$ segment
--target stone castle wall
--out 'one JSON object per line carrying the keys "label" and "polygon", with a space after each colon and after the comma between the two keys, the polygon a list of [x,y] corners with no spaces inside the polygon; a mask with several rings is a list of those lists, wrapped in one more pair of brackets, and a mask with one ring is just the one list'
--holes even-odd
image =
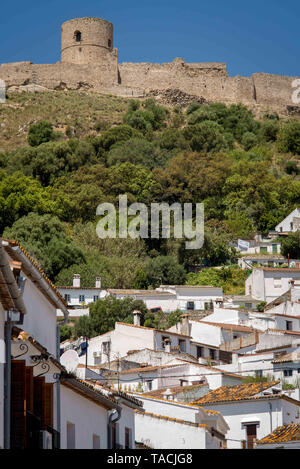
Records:
{"label": "stone castle wall", "polygon": [[229,77],[224,63],[185,63],[184,59],[178,58],[172,62],[163,64],[143,63],[118,63],[118,50],[113,48],[113,26],[110,22],[97,18],[81,18],[65,22],[62,26],[62,51],[61,62],[54,64],[34,64],[30,62],[23,62],[4,64],[0,65],[0,79],[5,81],[7,89],[35,85],[51,90],[78,89],[92,90],[97,92],[129,97],[159,96],[167,91],[174,90],[193,96],[207,102],[241,103],[258,112],[268,111],[276,111],[284,115],[289,115],[289,109],[293,107],[293,114],[300,113],[300,109],[292,101],[292,82],[296,77],[283,76],[261,73],[256,73],[249,77]]}

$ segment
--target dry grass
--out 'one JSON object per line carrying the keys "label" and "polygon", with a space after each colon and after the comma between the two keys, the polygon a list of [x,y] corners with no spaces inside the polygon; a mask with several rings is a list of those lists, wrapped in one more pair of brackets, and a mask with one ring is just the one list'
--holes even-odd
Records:
{"label": "dry grass", "polygon": [[128,108],[129,99],[121,98],[108,95],[103,95],[92,92],[64,91],[50,91],[52,92],[28,93],[19,93],[13,92],[9,93],[8,98],[5,104],[0,104],[0,151],[12,150],[20,146],[27,144],[27,137],[28,129],[31,124],[40,120],[45,120],[51,122],[56,130],[60,130],[64,133],[69,126],[78,135],[82,136],[95,132],[95,129],[107,124],[109,126],[118,124],[122,122],[122,117]]}

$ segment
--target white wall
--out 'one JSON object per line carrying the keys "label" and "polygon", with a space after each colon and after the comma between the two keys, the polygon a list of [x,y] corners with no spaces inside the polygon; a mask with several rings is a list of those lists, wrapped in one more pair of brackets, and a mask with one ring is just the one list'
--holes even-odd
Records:
{"label": "white wall", "polygon": [[76,449],[93,449],[93,434],[100,435],[100,441],[101,449],[107,449],[107,422],[108,424],[107,410],[88,399],[87,399],[61,384],[61,449],[67,449],[67,422],[75,423],[75,431]]}
{"label": "white wall", "polygon": [[28,313],[24,315],[24,321],[22,326],[22,329],[28,332],[44,347],[48,350],[48,352],[56,356],[56,309],[42,293],[35,286],[28,278],[24,287],[23,299]]}
{"label": "white wall", "polygon": [[[186,425],[171,421],[156,418],[138,413],[136,416],[136,440],[145,444],[155,449],[206,449],[206,432],[205,428]],[[210,443],[210,447],[215,447],[216,441],[215,445]]]}
{"label": "white wall", "polygon": [[204,404],[203,408],[220,411],[230,428],[226,436],[227,440],[227,447],[230,449],[241,449],[241,440],[246,440],[246,428],[242,423],[249,422],[259,422],[257,429],[257,439],[261,439],[270,433],[278,427],[284,424],[292,422],[296,423],[300,423],[300,418],[296,418],[299,407],[293,404],[288,403],[280,399],[242,401],[225,404],[219,403],[208,406]]}

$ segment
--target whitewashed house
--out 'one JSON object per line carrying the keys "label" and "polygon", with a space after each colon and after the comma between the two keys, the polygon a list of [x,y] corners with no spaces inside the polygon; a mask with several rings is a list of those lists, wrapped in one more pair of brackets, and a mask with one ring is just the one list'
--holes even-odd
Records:
{"label": "whitewashed house", "polygon": [[221,413],[207,411],[200,408],[179,402],[171,401],[166,398],[158,398],[137,394],[138,397],[143,403],[144,412],[136,411],[136,440],[153,449],[218,449],[226,447],[226,434],[229,428]]}
{"label": "whitewashed house", "polygon": [[197,363],[192,363],[182,359],[181,363],[177,362],[161,366],[145,366],[126,370],[119,372],[110,373],[110,377],[114,376],[114,382],[119,384],[120,388],[126,392],[135,391],[141,392],[154,391],[164,388],[171,388],[181,386],[193,386],[201,384],[208,385],[209,389],[215,389],[224,385],[230,385],[241,384],[242,379],[241,375],[214,367]]}
{"label": "whitewashed house", "polygon": [[272,383],[260,383],[246,384],[239,386],[226,386],[210,392],[198,400],[193,403],[196,404],[207,410],[217,411],[221,413],[229,426],[229,430],[227,434],[227,446],[229,449],[254,448],[256,440],[260,440],[280,426],[292,423],[300,424],[300,401],[293,399],[282,393],[281,386],[276,382]]}
{"label": "whitewashed house", "polygon": [[60,437],[60,391],[59,378],[62,368],[58,360],[58,337],[56,319],[56,309],[60,308],[63,312],[66,320],[68,315],[67,309],[63,299],[55,287],[26,251],[17,242],[0,239],[0,447],[16,449],[31,448],[58,448]]}
{"label": "whitewashed house", "polygon": [[223,298],[223,289],[219,287],[205,286],[171,285],[162,285],[154,290],[126,290],[108,289],[107,292],[119,299],[130,298],[144,301],[148,309],[160,308],[165,312],[171,312],[176,310],[180,310],[184,313],[188,311],[213,309],[216,304],[216,302]]}
{"label": "whitewashed house", "polygon": [[61,449],[135,449],[135,410],[142,410],[142,402],[126,394],[106,388],[95,380],[83,380],[70,376],[62,376],[61,385],[62,413],[61,416],[62,425],[61,442]]}
{"label": "whitewashed house", "polygon": [[[93,338],[88,341],[87,356],[87,360],[85,355],[80,355],[80,363],[86,363],[86,359],[88,365],[100,365],[108,361],[112,361],[124,357],[132,350],[141,350],[148,348],[154,350],[170,352],[174,351],[191,354],[191,337],[185,334],[145,327],[140,325],[140,312],[134,312],[135,324],[121,323],[119,322],[115,323],[115,329],[104,334]],[[71,348],[72,344],[67,343],[66,347]]]}
{"label": "whitewashed house", "polygon": [[[85,287],[81,286],[80,274],[74,274],[73,279],[73,286],[58,286],[57,288],[61,295],[64,299],[68,307],[69,317],[70,320],[78,319],[80,317],[89,314],[89,304],[94,303],[100,299],[104,299],[107,294],[106,290],[102,289],[101,284],[101,278],[97,276],[94,287]],[[62,311],[58,309],[57,314],[58,318],[62,317]]]}
{"label": "whitewashed house", "polygon": [[295,232],[299,230],[300,228],[300,209],[296,208],[283,220],[275,227],[275,231],[279,233],[284,233]]}
{"label": "whitewashed house", "polygon": [[291,287],[291,282],[300,282],[300,268],[279,268],[263,267],[261,268],[254,268],[252,272],[245,282],[245,289],[246,295],[252,296],[256,299],[269,303],[271,302],[280,296],[285,294]]}

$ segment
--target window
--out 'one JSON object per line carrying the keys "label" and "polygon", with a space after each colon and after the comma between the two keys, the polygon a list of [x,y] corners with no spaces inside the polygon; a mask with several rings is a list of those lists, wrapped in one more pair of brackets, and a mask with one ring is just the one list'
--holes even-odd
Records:
{"label": "window", "polygon": [[216,358],[215,359],[216,355],[216,351],[215,349],[211,349],[210,347],[209,351],[209,355],[212,360],[215,360]]}
{"label": "window", "polygon": [[182,387],[183,386],[187,386],[188,385],[188,381],[186,380],[180,379],[180,386]]}
{"label": "window", "polygon": [[298,374],[300,374],[300,368],[298,368],[297,371]]}
{"label": "window", "polygon": [[127,427],[125,427],[125,449],[130,449],[131,445],[130,443],[131,441],[131,430]]}
{"label": "window", "polygon": [[288,331],[292,331],[293,329],[293,322],[291,321],[286,321],[286,330]]}
{"label": "window", "polygon": [[289,377],[293,375],[293,370],[289,369],[285,369],[287,370],[283,370],[285,371],[283,372],[285,377]]}
{"label": "window", "polygon": [[65,294],[64,297],[66,302],[69,303],[70,303],[71,299],[70,294]]}
{"label": "window", "polygon": [[189,301],[188,303],[187,301],[187,310],[194,310],[195,308],[195,303],[193,301]]}
{"label": "window", "polygon": [[246,424],[246,429],[247,445],[247,449],[254,449],[254,443],[257,437],[257,425],[255,424],[248,424],[247,426]]}
{"label": "window", "polygon": [[184,340],[179,340],[179,348],[181,352],[186,352],[186,341]]}
{"label": "window", "polygon": [[262,247],[261,245],[260,249],[260,253],[267,253],[267,247]]}
{"label": "window", "polygon": [[79,302],[85,302],[85,295],[79,295]]}
{"label": "window", "polygon": [[74,449],[76,448],[75,443],[75,424],[71,423],[72,422],[67,422],[67,449]]}
{"label": "window", "polygon": [[272,251],[273,255],[275,253],[277,253],[277,244],[272,244]]}
{"label": "window", "polygon": [[262,377],[263,375],[263,374],[262,370],[256,370],[255,374],[257,378],[258,377]]}
{"label": "window", "polygon": [[111,48],[111,44],[112,44],[110,39],[108,39],[108,47]]}
{"label": "window", "polygon": [[99,435],[93,434],[93,449],[100,449],[100,439]]}
{"label": "window", "polygon": [[282,287],[282,283],[281,278],[278,279],[276,278],[273,279],[273,284],[274,288],[280,288]]}
{"label": "window", "polygon": [[110,341],[106,341],[108,342],[103,342],[102,345],[102,353],[107,354],[110,352]]}
{"label": "window", "polygon": [[152,390],[152,386],[153,380],[146,380],[146,384],[149,392],[150,391]]}
{"label": "window", "polygon": [[81,33],[80,31],[76,31],[74,34],[74,35],[76,42],[81,42]]}
{"label": "window", "polygon": [[197,358],[205,357],[204,356],[204,347],[200,346],[197,346]]}
{"label": "window", "polygon": [[99,300],[99,296],[98,295],[94,295],[93,299],[94,303],[98,301]]}
{"label": "window", "polygon": [[166,346],[165,342],[166,340],[169,344],[170,340],[171,339],[167,336],[162,336],[162,348],[165,348],[165,344]]}

